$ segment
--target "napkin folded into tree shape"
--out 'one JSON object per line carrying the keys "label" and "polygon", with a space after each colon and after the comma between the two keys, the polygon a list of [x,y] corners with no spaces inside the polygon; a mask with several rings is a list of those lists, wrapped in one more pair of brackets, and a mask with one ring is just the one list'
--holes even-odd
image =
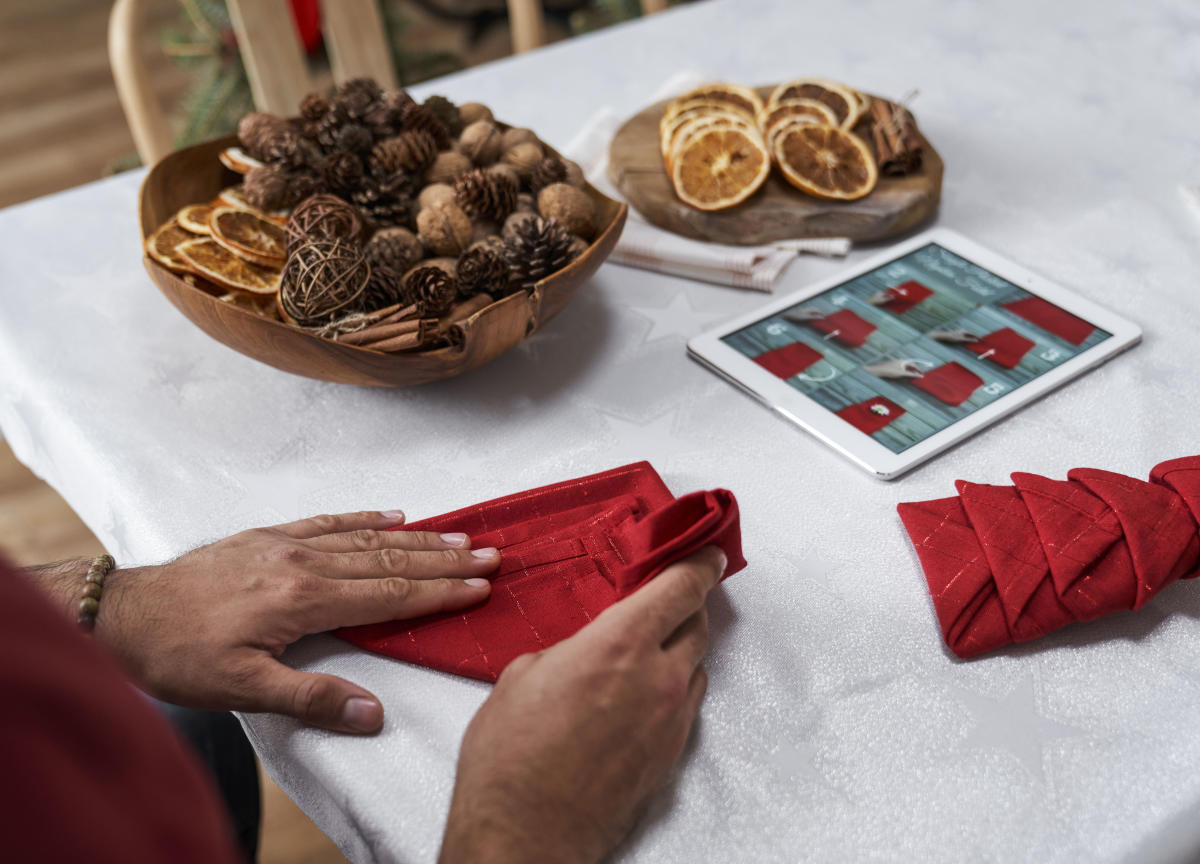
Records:
{"label": "napkin folded into tree shape", "polygon": [[573,634],[609,606],[637,590],[671,564],[710,544],[720,547],[728,557],[724,579],[743,568],[738,507],[733,494],[722,489],[692,493],[676,499],[647,461],[512,495],[414,523],[395,529],[467,533],[476,549],[495,545],[501,552],[501,565],[493,577],[489,601],[473,608],[412,619],[341,629],[335,635],[370,651],[456,674],[495,682],[507,664],[519,655],[544,649]]}
{"label": "napkin folded into tree shape", "polygon": [[782,347],[770,350],[755,357],[754,362],[781,379],[787,379],[803,371],[824,358],[822,354],[806,344],[798,341]]}
{"label": "napkin folded into tree shape", "polygon": [[958,497],[898,505],[898,511],[921,561],[945,643],[963,659],[1015,642],[1029,641],[1075,621],[1085,621],[1120,610],[1138,609],[1171,582],[1200,575],[1200,455],[1164,462],[1153,469],[1149,482],[1089,467],[1073,469],[1065,482],[1025,473],[1012,473],[1013,486],[996,486],[957,481]]}

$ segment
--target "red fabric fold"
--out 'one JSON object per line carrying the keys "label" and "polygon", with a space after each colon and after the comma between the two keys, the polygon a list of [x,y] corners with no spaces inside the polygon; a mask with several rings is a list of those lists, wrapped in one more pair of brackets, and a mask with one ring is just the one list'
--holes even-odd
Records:
{"label": "red fabric fold", "polygon": [[865,344],[869,335],[877,329],[876,325],[864,319],[851,310],[843,309],[821,319],[816,319],[809,322],[814,328],[828,337],[850,347],[860,347]]}
{"label": "red fabric fold", "polygon": [[964,347],[985,359],[1002,367],[1010,369],[1017,367],[1026,353],[1027,354],[1036,344],[1010,328],[1004,328],[985,335],[974,342],[968,343]]}
{"label": "red fabric fold", "polygon": [[368,650],[456,674],[493,681],[516,656],[548,647],[570,636],[613,603],[637,590],[669,565],[710,543],[723,549],[728,559],[724,579],[746,566],[741,549],[739,512],[735,497],[725,489],[697,492],[675,499],[649,463],[643,462],[597,474],[512,495],[407,525],[399,529],[468,533],[475,547],[496,546],[501,550],[501,561],[488,602],[472,609],[339,630],[337,636]]}
{"label": "red fabric fold", "polygon": [[768,351],[754,358],[755,362],[773,374],[782,379],[787,379],[803,371],[823,358],[823,355],[803,342],[796,342],[785,346]]}
{"label": "red fabric fold", "polygon": [[896,315],[902,315],[935,293],[921,282],[910,280],[885,290],[888,299],[881,307]]}
{"label": "red fabric fold", "polygon": [[984,382],[979,376],[956,362],[950,362],[926,372],[921,377],[912,380],[913,385],[949,405],[956,406],[966,401]]}
{"label": "red fabric fold", "polygon": [[1095,330],[1094,326],[1039,297],[1029,297],[1024,299],[1004,304],[1005,309],[1073,345],[1081,345]]}
{"label": "red fabric fold", "polygon": [[1013,473],[1014,487],[957,482],[959,497],[898,505],[898,511],[919,556],[945,642],[959,657],[972,657],[1012,642],[1032,639],[1071,623],[1122,610],[1138,609],[1174,580],[1194,576],[1200,560],[1200,456],[1159,464],[1148,482],[1097,469],[1073,469],[1065,482],[1025,473]]}
{"label": "red fabric fold", "polygon": [[885,397],[879,396],[837,410],[836,415],[866,434],[872,434],[884,428],[896,419],[906,413],[905,409]]}

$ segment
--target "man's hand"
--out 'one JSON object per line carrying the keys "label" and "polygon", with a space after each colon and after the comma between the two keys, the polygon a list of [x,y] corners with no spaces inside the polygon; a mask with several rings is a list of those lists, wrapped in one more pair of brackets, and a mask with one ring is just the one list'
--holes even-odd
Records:
{"label": "man's hand", "polygon": [[157,698],[190,707],[288,714],[316,726],[346,732],[372,733],[382,726],[383,708],[371,693],[341,678],[293,671],[276,660],[288,645],[303,636],[340,627],[414,617],[474,605],[488,598],[490,585],[486,578],[501,560],[496,549],[471,550],[466,535],[382,530],[403,523],[403,513],[373,511],[313,518],[269,528],[246,531],[197,549],[165,565],[114,571],[106,578],[95,633],[122,660],[139,686]]}
{"label": "man's hand", "polygon": [[705,599],[725,570],[724,554],[710,547],[667,569],[633,595],[609,608],[574,636],[545,651],[520,657],[508,666],[463,736],[455,790],[440,860],[444,864],[463,862],[596,862],[622,839],[681,754],[706,688],[707,676],[700,663],[708,644]]}
{"label": "man's hand", "polygon": [[891,379],[919,378],[923,376],[925,370],[923,366],[933,365],[925,361],[909,359],[890,359],[876,364],[863,366],[863,370],[880,378]]}

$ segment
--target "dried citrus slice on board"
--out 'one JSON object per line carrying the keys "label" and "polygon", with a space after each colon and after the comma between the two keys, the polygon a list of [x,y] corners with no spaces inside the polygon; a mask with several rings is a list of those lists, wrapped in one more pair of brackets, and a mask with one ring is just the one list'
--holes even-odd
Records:
{"label": "dried citrus slice on board", "polygon": [[664,159],[668,156],[673,146],[682,139],[685,132],[694,130],[699,124],[707,124],[711,125],[711,121],[723,121],[726,125],[756,128],[752,118],[740,113],[704,109],[699,111],[690,111],[682,113],[673,118],[660,129],[660,145]]}
{"label": "dried citrus slice on board", "polygon": [[714,100],[697,98],[669,103],[663,114],[662,124],[667,123],[682,114],[689,113],[708,112],[739,115],[753,121],[757,111],[753,113],[737,105],[731,103]]}
{"label": "dried citrus slice on board", "polygon": [[693,99],[703,99],[724,102],[741,109],[752,117],[758,113],[764,106],[762,99],[753,89],[740,85],[728,83],[710,83],[694,89],[672,100],[677,103]]}
{"label": "dried citrus slice on board", "polygon": [[208,204],[193,204],[181,208],[176,215],[176,220],[180,227],[195,235],[207,235],[212,233],[208,223],[214,208]]}
{"label": "dried citrus slice on board", "polygon": [[761,142],[761,137],[755,125],[739,117],[721,116],[710,116],[695,118],[690,122],[683,125],[672,134],[664,160],[668,167],[673,163],[674,157],[688,142],[692,138],[706,129],[720,128],[731,129],[740,129],[746,132]]}
{"label": "dried citrus slice on board", "polygon": [[272,294],[278,290],[282,273],[279,269],[263,267],[252,263],[234,254],[210,238],[194,238],[177,246],[178,254],[188,263],[193,271],[212,282],[231,290],[240,290],[258,294]]}
{"label": "dried citrus slice on board", "polygon": [[702,130],[690,137],[672,156],[671,177],[676,193],[681,200],[697,209],[712,211],[729,208],[743,201],[760,188],[770,172],[770,156],[757,133],[743,129],[715,127]]}
{"label": "dried citrus slice on board", "polygon": [[765,134],[772,125],[787,117],[806,117],[830,125],[839,125],[838,116],[825,104],[815,99],[800,97],[793,97],[765,109],[757,115],[757,122]]}
{"label": "dried citrus slice on board", "polygon": [[226,167],[235,172],[243,175],[249,172],[252,168],[261,167],[264,163],[252,157],[239,147],[230,147],[222,150],[218,157],[220,162]]}
{"label": "dried citrus slice on board", "polygon": [[840,128],[814,124],[794,124],[778,134],[774,140],[773,155],[785,177],[793,186],[817,197],[838,200],[853,200],[863,197],[872,191],[878,179],[878,169],[868,146],[856,136]]}
{"label": "dried citrus slice on board", "polygon": [[192,267],[177,251],[179,244],[194,239],[195,235],[181,228],[175,220],[170,219],[143,241],[146,254],[163,266],[173,271],[184,273],[191,271]]}
{"label": "dried citrus slice on board", "polygon": [[282,268],[286,258],[286,234],[280,226],[257,213],[229,207],[213,209],[209,222],[214,240],[233,253],[253,263],[268,267]]}
{"label": "dried citrus slice on board", "polygon": [[859,118],[865,116],[870,109],[872,101],[872,97],[862,92],[856,90],[855,93],[858,99],[858,106],[859,110],[858,114]]}
{"label": "dried citrus slice on board", "polygon": [[828,106],[837,115],[837,124],[845,128],[850,128],[856,121],[860,113],[860,105],[857,91],[842,84],[824,79],[797,79],[777,86],[768,100],[768,106],[775,106],[788,99],[797,98],[807,98],[814,99]]}

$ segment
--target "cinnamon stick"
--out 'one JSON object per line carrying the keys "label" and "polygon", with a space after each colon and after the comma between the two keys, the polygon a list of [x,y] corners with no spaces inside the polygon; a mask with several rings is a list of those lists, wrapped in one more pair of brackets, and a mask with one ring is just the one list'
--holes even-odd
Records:
{"label": "cinnamon stick", "polygon": [[468,318],[495,302],[490,294],[480,293],[456,304],[439,319],[437,328],[439,336],[453,345],[461,344],[465,339],[465,332],[462,324]]}
{"label": "cinnamon stick", "polygon": [[902,106],[884,99],[874,98],[871,103],[870,112],[872,124],[872,136],[880,172],[886,175],[896,176],[910,173],[919,169],[922,161],[922,143],[912,113]]}
{"label": "cinnamon stick", "polygon": [[391,323],[379,323],[366,328],[343,335],[339,340],[345,344],[362,345],[380,341],[407,333],[420,331],[420,322],[417,318]]}
{"label": "cinnamon stick", "polygon": [[372,350],[390,353],[421,347],[429,347],[435,340],[437,333],[437,319],[430,318],[406,323],[411,323],[416,325],[415,329],[405,333],[377,341],[368,343],[363,346]]}

